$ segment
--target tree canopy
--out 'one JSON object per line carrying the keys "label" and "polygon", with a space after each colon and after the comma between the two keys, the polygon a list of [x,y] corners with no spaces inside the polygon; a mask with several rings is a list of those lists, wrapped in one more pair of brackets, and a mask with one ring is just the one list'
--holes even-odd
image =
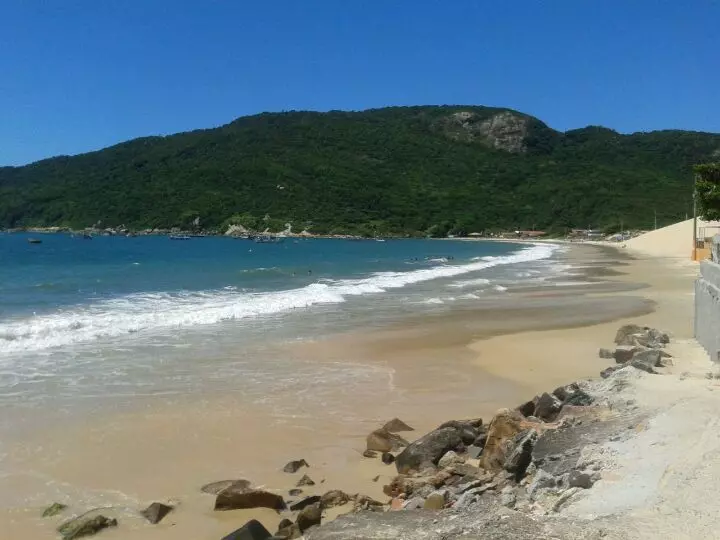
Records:
{"label": "tree canopy", "polygon": [[87,227],[101,221],[104,226],[187,228],[198,222],[203,229],[222,228],[233,222],[251,228],[281,230],[289,221],[297,232],[305,228],[317,233],[394,234],[446,234],[508,229],[562,230],[567,227],[613,227],[622,220],[627,227],[650,228],[656,211],[659,225],[683,219],[692,209],[693,165],[719,155],[720,135],[676,130],[624,135],[597,125],[559,133],[535,118],[512,110],[473,106],[394,107],[356,112],[332,111],[326,113],[298,111],[242,117],[224,126],[163,137],[143,137],[83,155],[56,157],[20,167],[0,167],[0,227],[51,226]]}
{"label": "tree canopy", "polygon": [[695,166],[696,180],[695,184],[698,204],[698,211],[700,216],[707,221],[716,220],[720,220],[720,163],[707,163]]}

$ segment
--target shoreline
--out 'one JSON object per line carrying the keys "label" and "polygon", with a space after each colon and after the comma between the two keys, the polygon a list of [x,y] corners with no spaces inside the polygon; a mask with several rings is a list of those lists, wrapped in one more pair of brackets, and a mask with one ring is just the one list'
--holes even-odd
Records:
{"label": "shoreline", "polygon": [[[482,333],[471,325],[454,332],[447,332],[450,328],[472,318],[472,313],[462,312],[456,314],[443,324],[431,320],[426,327],[410,320],[408,328],[396,329],[384,335],[385,342],[376,333],[364,342],[371,347],[363,354],[373,362],[393,370],[393,384],[402,388],[406,394],[404,403],[392,403],[385,407],[374,407],[372,415],[358,425],[345,427],[345,435],[332,436],[341,446],[335,450],[322,439],[330,436],[331,428],[324,435],[314,436],[315,444],[308,444],[306,428],[289,432],[284,442],[277,441],[280,446],[293,447],[294,437],[304,438],[307,450],[301,455],[294,455],[297,449],[286,452],[273,452],[265,461],[264,472],[249,479],[278,489],[283,483],[289,484],[287,476],[276,472],[283,460],[306,458],[313,466],[307,473],[326,476],[327,480],[321,487],[324,492],[330,489],[356,490],[383,501],[382,482],[395,471],[377,461],[360,458],[364,435],[376,427],[381,418],[401,417],[422,433],[438,424],[440,419],[483,415],[488,418],[497,407],[515,406],[507,394],[526,399],[531,389],[546,390],[554,380],[561,384],[596,373],[606,365],[596,358],[599,333],[611,326],[616,327],[626,316],[612,316],[599,323],[589,316],[586,323],[575,319],[574,326],[551,330],[532,330],[533,325],[541,325],[547,321],[525,321],[531,329],[491,336],[471,337]],[[275,516],[264,512],[228,512],[236,516],[208,514],[206,510],[209,500],[206,495],[192,496],[188,490],[181,497],[182,503],[173,518],[182,529],[160,526],[151,527],[137,521],[128,529],[102,533],[109,538],[186,538],[195,540],[229,532],[250,514],[262,517],[268,528],[272,527]],[[229,445],[228,449],[214,455],[201,445],[195,449],[208,458],[221,458],[235,462],[252,459],[252,454],[244,453],[244,458],[233,458],[233,447],[240,443],[237,437],[222,435],[231,419],[245,428],[253,423],[250,418],[226,413],[239,405],[222,401],[208,404],[208,410],[197,414],[197,418],[182,418],[191,426],[199,426],[224,410],[225,415],[213,422],[213,430],[204,426],[205,434],[217,438],[212,446]],[[603,276],[602,283],[609,281],[621,284],[607,291],[594,292],[591,287],[582,294],[592,303],[607,297],[615,301],[618,297],[635,298],[637,293],[657,304],[653,307],[642,303],[641,314],[631,318],[654,321],[665,317],[656,313],[664,310],[665,295],[661,301],[652,284],[644,289],[628,286],[648,271],[642,265],[634,271],[620,272],[620,276]],[[567,361],[556,365],[544,364],[546,372],[538,374],[529,370],[522,377],[512,376],[522,372],[522,364],[508,371],[507,357],[514,355],[522,360],[541,348],[547,363],[559,352],[568,353],[563,343],[577,338],[582,332],[585,336],[583,347],[569,354],[585,356],[593,343],[594,358],[583,358],[570,370]],[[497,395],[484,398],[471,407],[472,386],[485,377],[485,386],[498,385],[500,390]],[[116,430],[116,437],[124,438],[130,433],[158,438],[156,433],[138,431],[143,417],[128,415],[125,428],[129,431]],[[178,421],[188,409],[163,412],[156,407],[154,412],[158,414],[158,421],[172,429],[173,417]],[[165,494],[172,498],[174,494],[149,487],[144,490],[136,490],[135,503]],[[623,271],[637,263],[620,252],[615,256],[602,254],[590,257],[608,260],[624,263]],[[212,467],[207,472],[197,471],[186,483],[193,483],[196,490],[203,474],[206,482],[222,479],[212,476]],[[542,313],[544,300],[530,290],[519,295],[523,302],[538,302],[538,313]],[[578,294],[576,290],[565,288],[551,296],[555,300]],[[110,438],[109,445],[119,442],[99,425],[95,436]],[[436,338],[442,334],[442,339],[433,340],[432,333],[421,340],[418,335],[434,325]],[[173,465],[171,459],[166,475],[185,460],[190,465],[192,456],[188,455]],[[170,433],[165,440],[161,439],[156,451],[162,453],[163,443],[177,439],[177,434]],[[37,535],[38,529],[31,527],[26,534],[22,527],[12,534],[20,540],[32,529]],[[439,358],[455,358],[451,371]],[[328,354],[333,346],[347,348],[348,342],[341,338],[337,344],[330,344]],[[301,352],[312,355],[318,352],[318,345]],[[30,518],[30,510],[18,510],[16,514]],[[314,464],[337,460],[325,469]],[[459,395],[451,400],[443,396],[460,390]],[[446,380],[443,386],[437,384],[440,373]],[[512,348],[519,343],[526,343],[526,349]],[[75,465],[82,479],[82,462]],[[47,525],[33,518],[34,527]],[[538,336],[547,336],[547,340],[537,343]],[[257,426],[257,433],[267,433],[266,429]],[[113,481],[111,473],[104,481],[109,484]],[[375,475],[381,475],[379,482],[371,482]],[[150,422],[147,427],[158,427],[158,422]],[[87,461],[87,455],[77,457],[81,461]],[[580,307],[574,306],[575,313],[580,314]],[[140,457],[131,451],[132,459]],[[425,414],[420,411],[424,402]],[[429,406],[433,413],[427,416]],[[470,410],[460,413],[463,407]],[[319,348],[328,347],[324,342]],[[133,466],[130,461],[124,467]],[[681,328],[680,335],[687,333]]]}

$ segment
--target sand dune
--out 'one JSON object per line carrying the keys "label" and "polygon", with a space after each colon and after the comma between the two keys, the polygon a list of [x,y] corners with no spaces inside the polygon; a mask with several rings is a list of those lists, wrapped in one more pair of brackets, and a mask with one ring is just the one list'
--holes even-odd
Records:
{"label": "sand dune", "polygon": [[[626,244],[627,248],[638,255],[644,256],[670,258],[676,258],[690,260],[693,247],[693,219],[690,219],[646,233],[630,240]],[[720,222],[705,222],[698,219],[698,236],[711,236],[716,233],[720,232]]]}

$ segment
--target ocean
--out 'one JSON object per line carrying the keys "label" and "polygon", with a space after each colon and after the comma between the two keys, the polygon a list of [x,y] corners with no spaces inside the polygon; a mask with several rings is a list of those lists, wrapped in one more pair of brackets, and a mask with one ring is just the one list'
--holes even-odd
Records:
{"label": "ocean", "polygon": [[235,370],[219,361],[215,369],[261,380],[279,369],[278,362],[252,361],[250,351],[260,351],[267,342],[314,339],[350,329],[381,327],[407,316],[450,309],[503,293],[515,284],[547,279],[560,267],[551,257],[557,246],[482,242],[421,240],[356,241],[328,239],[288,239],[282,243],[261,243],[217,237],[172,241],[166,237],[96,237],[91,241],[60,234],[41,236],[42,244],[30,244],[26,234],[1,234],[0,245],[0,405],[35,402],[67,402],[91,396],[186,393],[213,382],[214,375],[193,370],[193,359],[235,357],[244,350],[242,366]]}

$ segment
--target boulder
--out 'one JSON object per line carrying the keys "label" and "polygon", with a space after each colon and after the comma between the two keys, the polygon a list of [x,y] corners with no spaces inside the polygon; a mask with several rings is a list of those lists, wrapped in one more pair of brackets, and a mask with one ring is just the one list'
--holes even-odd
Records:
{"label": "boulder", "polygon": [[67,505],[55,502],[49,506],[43,511],[42,516],[43,518],[47,517],[51,517],[56,515],[62,512],[67,509]]}
{"label": "boulder", "polygon": [[563,408],[567,406],[588,406],[594,403],[594,398],[581,389],[579,389],[568,397],[564,402]]}
{"label": "boulder", "polygon": [[70,520],[59,526],[57,530],[60,533],[62,540],[72,540],[93,535],[106,528],[117,526],[117,520],[108,518],[102,515],[89,516],[85,515]]}
{"label": "boulder", "polygon": [[288,490],[288,494],[291,496],[298,496],[303,493],[303,490],[301,489],[295,488]]}
{"label": "boulder", "polygon": [[447,503],[448,498],[448,494],[447,490],[442,490],[444,491],[434,493],[428,496],[425,500],[423,504],[423,508],[429,510],[442,510]]}
{"label": "boulder", "polygon": [[395,464],[398,472],[402,474],[414,470],[419,471],[428,466],[432,466],[436,465],[438,461],[447,451],[457,449],[462,443],[462,439],[456,428],[452,427],[441,427],[429,433],[407,446],[396,458]]}
{"label": "boulder", "polygon": [[300,468],[305,467],[309,467],[309,464],[303,459],[298,460],[294,460],[289,462],[284,466],[283,471],[287,473],[293,473],[297,472]]}
{"label": "boulder", "polygon": [[356,495],[354,499],[353,512],[357,512],[365,510],[382,511],[383,507],[383,503],[375,500],[365,495]]}
{"label": "boulder", "polygon": [[318,525],[320,525],[322,517],[322,511],[320,503],[315,503],[303,509],[297,516],[296,522],[301,532],[304,532],[311,527]]}
{"label": "boulder", "polygon": [[615,349],[613,356],[616,362],[620,364],[625,363],[631,360],[633,356],[637,351],[642,350],[642,348],[637,346],[629,345],[625,345],[619,346]]}
{"label": "boulder", "polygon": [[258,521],[253,519],[247,522],[245,525],[226,536],[221,540],[267,540],[273,535]]}
{"label": "boulder", "polygon": [[298,481],[296,484],[297,487],[306,486],[310,486],[315,485],[315,482],[307,475],[303,475]]}
{"label": "boulder", "polygon": [[382,428],[374,431],[367,436],[366,441],[367,450],[382,452],[396,451],[403,447],[408,445],[408,442],[400,436],[394,433],[392,433]]}
{"label": "boulder", "polygon": [[268,508],[276,510],[283,510],[286,506],[282,496],[274,493],[256,489],[249,489],[245,488],[241,489],[232,486],[218,493],[216,497],[214,510],[221,511],[241,509],[262,508]]}
{"label": "boulder", "polygon": [[172,506],[167,505],[157,502],[152,502],[145,510],[141,511],[141,515],[147,519],[151,524],[156,524],[160,522],[165,516],[173,510]]}
{"label": "boulder", "polygon": [[520,481],[523,477],[532,460],[532,452],[535,442],[537,441],[538,435],[536,431],[532,429],[526,429],[515,436],[508,444],[504,465],[505,470],[513,474],[516,481]]}
{"label": "boulder", "polygon": [[615,344],[620,345],[634,345],[634,336],[641,335],[645,333],[648,327],[643,327],[633,324],[628,324],[630,325],[625,325],[619,328],[616,334],[615,340]]}
{"label": "boulder", "polygon": [[555,389],[552,393],[555,397],[557,397],[560,401],[564,402],[572,395],[579,390],[579,385],[576,383],[571,383],[571,384],[559,387]]}
{"label": "boulder", "polygon": [[377,456],[377,452],[373,450],[365,450],[362,455],[367,458],[376,458]]}
{"label": "boulder", "polygon": [[388,465],[392,464],[395,460],[395,456],[392,454],[388,452],[384,452],[381,457],[381,459],[383,463]]}
{"label": "boulder", "polygon": [[283,540],[293,540],[302,538],[304,536],[300,530],[298,524],[291,523],[283,528],[278,530],[275,536],[271,537],[269,540],[279,538]]}
{"label": "boulder", "polygon": [[292,511],[299,511],[313,504],[317,503],[321,501],[321,496],[317,495],[312,495],[314,496],[309,496],[291,504],[288,508]]}
{"label": "boulder", "polygon": [[321,503],[323,508],[330,508],[343,505],[350,501],[350,496],[344,492],[340,490],[331,490],[322,495],[321,499]]}
{"label": "boulder", "polygon": [[246,488],[244,489],[250,488],[251,484],[248,480],[241,479],[237,480],[226,480],[214,482],[202,486],[201,491],[208,494],[215,495],[228,488],[232,486],[236,487],[237,489]]}
{"label": "boulder", "polygon": [[286,518],[283,518],[278,525],[278,532],[284,529],[293,525],[293,523],[290,519]]}
{"label": "boulder", "polygon": [[460,437],[463,444],[468,445],[472,444],[481,433],[482,419],[475,419],[477,420],[459,421],[451,420],[440,425],[437,429],[438,430],[445,428],[451,428],[455,429]]}
{"label": "boulder", "polygon": [[468,446],[466,450],[467,456],[470,459],[478,459],[482,453],[483,449],[482,446],[477,445],[477,446],[473,444],[473,445]]}
{"label": "boulder", "polygon": [[483,432],[474,440],[471,446],[476,446],[482,448],[484,447],[487,440],[487,432]]}
{"label": "boulder", "polygon": [[614,358],[614,354],[612,350],[604,348],[600,348],[599,351],[599,357],[603,359],[612,359]]}
{"label": "boulder", "polygon": [[414,429],[407,424],[401,420],[397,418],[393,418],[384,425],[382,429],[383,429],[391,433],[405,432],[410,431],[414,431]]}
{"label": "boulder", "polygon": [[593,483],[592,479],[590,475],[579,471],[574,470],[569,473],[568,480],[569,487],[578,487],[584,489],[588,489],[592,487]]}
{"label": "boulder", "polygon": [[652,349],[640,351],[633,356],[632,360],[641,362],[649,365],[653,367],[661,367],[662,365],[663,351]]}
{"label": "boulder", "polygon": [[562,407],[562,402],[555,396],[546,392],[541,395],[537,402],[534,416],[535,416],[545,421],[552,422],[560,411]]}
{"label": "boulder", "polygon": [[616,366],[611,366],[605,369],[600,372],[600,376],[604,379],[609,377],[616,371],[622,368],[624,366],[620,365],[614,365]]}
{"label": "boulder", "polygon": [[438,462],[438,467],[443,468],[443,469],[452,465],[462,463],[464,462],[464,459],[459,456],[455,451],[451,450],[443,455]]}
{"label": "boulder", "polygon": [[[651,355],[636,355],[629,363],[632,367],[652,374],[657,373],[654,369],[660,359],[659,355],[655,356]],[[656,351],[646,351],[649,352],[658,352]]]}
{"label": "boulder", "polygon": [[534,415],[535,407],[535,402],[533,399],[522,404],[516,408],[522,415],[526,417]]}
{"label": "boulder", "polygon": [[510,440],[526,428],[528,423],[518,411],[512,411],[508,409],[500,409],[496,414],[489,426],[487,437],[480,460],[480,466],[485,469],[491,471],[499,471],[504,468],[506,449],[506,441]]}

